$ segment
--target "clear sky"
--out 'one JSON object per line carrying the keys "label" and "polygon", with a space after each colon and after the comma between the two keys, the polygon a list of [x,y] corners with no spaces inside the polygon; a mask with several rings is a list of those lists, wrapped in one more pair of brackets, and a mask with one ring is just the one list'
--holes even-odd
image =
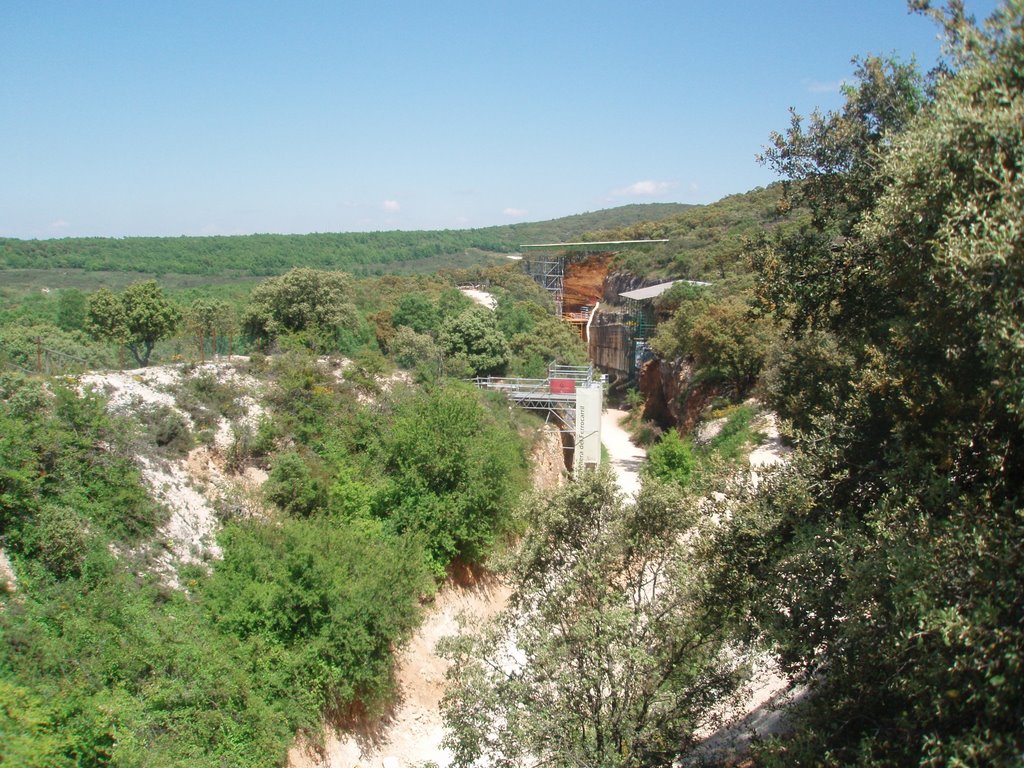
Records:
{"label": "clear sky", "polygon": [[[547,219],[634,202],[709,202],[774,180],[754,159],[772,131],[786,128],[790,105],[802,113],[841,105],[840,83],[851,76],[854,55],[896,53],[929,68],[939,54],[938,29],[927,17],[909,14],[902,0],[591,0],[587,2],[467,0],[237,0],[0,0],[0,236],[27,238],[464,228]],[[990,13],[997,0],[966,0],[980,19]]]}

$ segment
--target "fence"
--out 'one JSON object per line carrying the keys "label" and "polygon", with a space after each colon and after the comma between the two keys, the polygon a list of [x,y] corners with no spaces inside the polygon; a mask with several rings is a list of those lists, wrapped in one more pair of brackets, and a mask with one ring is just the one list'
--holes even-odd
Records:
{"label": "fence", "polygon": [[[81,356],[53,348],[44,336],[36,336],[19,344],[0,342],[0,370],[16,370],[27,374],[47,376],[72,376],[95,370],[136,368],[138,364],[124,345],[104,344],[97,343],[88,347]],[[181,335],[157,342],[150,360],[150,365],[184,362],[196,363],[219,358],[229,358],[238,354],[246,354],[252,349],[254,340],[247,336],[224,335],[214,336]]]}

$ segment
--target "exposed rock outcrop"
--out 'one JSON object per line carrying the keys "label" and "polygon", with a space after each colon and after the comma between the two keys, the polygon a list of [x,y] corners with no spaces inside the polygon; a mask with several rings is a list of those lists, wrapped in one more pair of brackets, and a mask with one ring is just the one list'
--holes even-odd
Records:
{"label": "exposed rock outcrop", "polygon": [[688,434],[699,421],[702,413],[713,398],[720,394],[719,387],[708,383],[694,382],[695,367],[691,360],[683,359],[668,361],[656,357],[644,362],[638,373],[638,387],[645,400],[643,418],[653,421],[663,428],[677,427],[681,434]]}
{"label": "exposed rock outcrop", "polygon": [[641,277],[627,272],[608,272],[603,287],[603,302],[620,306],[624,301],[619,297],[621,293],[653,285],[663,281],[661,280]]}
{"label": "exposed rock outcrop", "polygon": [[627,326],[624,312],[616,310],[606,310],[603,306],[594,317],[590,327],[589,350],[589,359],[601,370],[610,375],[613,381],[617,378],[629,377],[630,369],[630,358],[632,354],[631,332]]}
{"label": "exposed rock outcrop", "polygon": [[565,311],[570,312],[580,311],[584,307],[592,307],[599,301],[604,301],[602,292],[607,278],[611,254],[591,256],[578,262],[569,261],[566,265],[563,286],[563,306]]}

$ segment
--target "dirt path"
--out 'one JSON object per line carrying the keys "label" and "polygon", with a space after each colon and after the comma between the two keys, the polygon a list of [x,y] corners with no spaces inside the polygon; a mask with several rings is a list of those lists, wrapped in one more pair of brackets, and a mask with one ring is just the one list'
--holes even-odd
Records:
{"label": "dirt path", "polygon": [[460,288],[461,292],[478,304],[494,311],[497,304],[497,299],[491,293],[477,289],[471,288]]}
{"label": "dirt path", "polygon": [[609,408],[602,413],[601,432],[601,440],[609,455],[611,466],[616,476],[619,487],[628,497],[635,498],[640,488],[639,471],[646,459],[646,451],[632,443],[628,434],[619,424],[628,415],[625,411]]}

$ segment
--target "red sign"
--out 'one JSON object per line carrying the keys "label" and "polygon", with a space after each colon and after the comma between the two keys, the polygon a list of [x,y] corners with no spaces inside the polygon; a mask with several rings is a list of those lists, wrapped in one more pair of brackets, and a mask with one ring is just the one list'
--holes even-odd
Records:
{"label": "red sign", "polygon": [[551,394],[575,394],[576,382],[571,379],[550,379],[550,390]]}

